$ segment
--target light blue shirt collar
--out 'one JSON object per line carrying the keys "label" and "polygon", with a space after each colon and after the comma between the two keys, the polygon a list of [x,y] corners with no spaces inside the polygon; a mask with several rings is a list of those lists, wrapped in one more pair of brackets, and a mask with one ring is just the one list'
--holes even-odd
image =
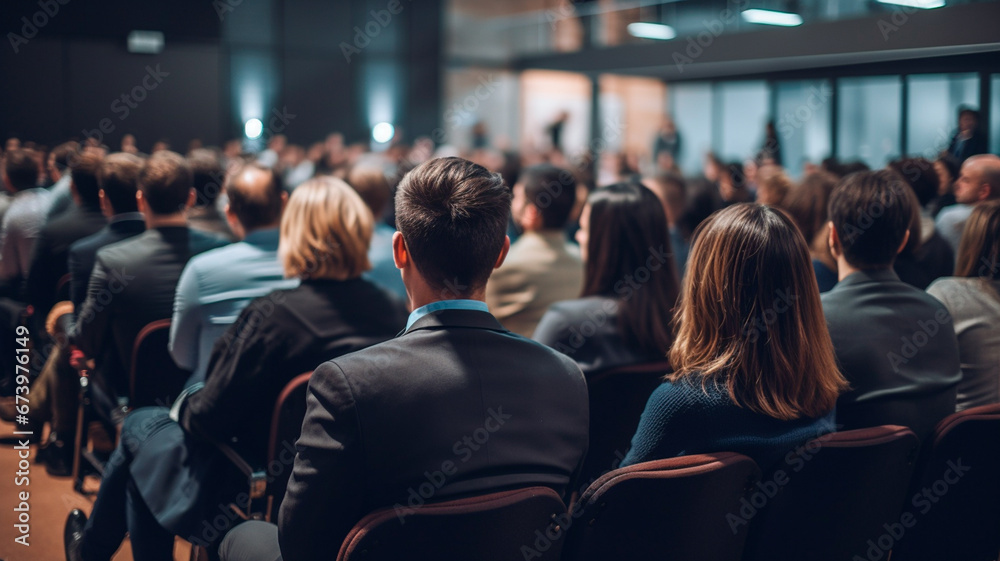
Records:
{"label": "light blue shirt collar", "polygon": [[406,328],[407,331],[416,321],[430,313],[441,310],[471,310],[475,311],[490,312],[484,301],[465,299],[454,299],[434,302],[413,310],[409,316]]}

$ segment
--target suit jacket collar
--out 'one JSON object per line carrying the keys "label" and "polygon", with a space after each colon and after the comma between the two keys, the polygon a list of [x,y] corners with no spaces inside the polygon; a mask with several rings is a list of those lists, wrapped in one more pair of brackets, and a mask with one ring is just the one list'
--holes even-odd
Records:
{"label": "suit jacket collar", "polygon": [[834,289],[868,283],[901,282],[898,276],[895,272],[892,267],[884,269],[875,269],[861,270],[850,275],[839,282]]}
{"label": "suit jacket collar", "polygon": [[491,313],[474,310],[450,309],[445,309],[428,313],[414,322],[412,326],[400,332],[399,336],[425,329],[448,328],[464,328],[483,329],[501,332],[508,332]]}

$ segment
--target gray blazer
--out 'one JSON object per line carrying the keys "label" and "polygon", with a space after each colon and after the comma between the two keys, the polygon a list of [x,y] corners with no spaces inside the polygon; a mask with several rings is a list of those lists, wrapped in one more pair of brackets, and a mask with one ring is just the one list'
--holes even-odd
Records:
{"label": "gray blazer", "polygon": [[957,385],[961,377],[957,340],[951,316],[942,303],[923,291],[903,283],[891,269],[857,272],[840,281],[832,290],[822,295],[822,304],[839,366],[852,387],[837,402],[837,423],[843,430],[889,424],[908,426],[921,438],[930,434],[938,421],[955,411]]}

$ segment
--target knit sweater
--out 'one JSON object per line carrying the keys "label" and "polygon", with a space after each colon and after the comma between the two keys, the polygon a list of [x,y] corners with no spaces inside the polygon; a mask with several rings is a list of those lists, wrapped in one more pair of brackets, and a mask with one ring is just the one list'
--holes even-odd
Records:
{"label": "knit sweater", "polygon": [[632,440],[631,449],[622,463],[623,466],[678,456],[703,453],[734,452],[750,456],[766,473],[793,449],[811,439],[835,430],[833,411],[817,419],[804,418],[788,421],[779,420],[737,405],[731,400],[725,387],[710,383],[703,390],[699,381],[682,381],[676,383],[664,382],[652,394],[641,417],[637,431]]}

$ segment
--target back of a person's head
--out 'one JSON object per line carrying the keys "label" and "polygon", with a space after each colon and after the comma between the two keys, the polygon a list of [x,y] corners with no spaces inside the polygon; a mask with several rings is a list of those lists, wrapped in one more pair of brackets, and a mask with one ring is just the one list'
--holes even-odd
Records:
{"label": "back of a person's head", "polygon": [[225,187],[230,211],[236,216],[244,230],[249,231],[263,227],[277,225],[281,217],[283,204],[283,183],[279,174],[273,170],[255,163],[249,163],[241,166],[231,173],[226,182]]}
{"label": "back of a person's head", "polygon": [[[599,295],[619,298],[619,326],[626,340],[651,353],[666,354],[672,340],[671,316],[680,288],[672,252],[666,217],[659,199],[653,192],[638,183],[624,182],[597,189],[588,198],[588,234],[585,250],[586,255],[583,296]],[[633,291],[630,286],[625,299],[621,280],[630,275],[643,286]]]}
{"label": "back of a person's head", "polygon": [[382,217],[392,197],[391,186],[382,166],[374,162],[362,162],[353,167],[347,177],[348,184],[355,189],[377,219]]}
{"label": "back of a person's head", "polygon": [[136,192],[138,188],[138,180],[140,172],[144,164],[143,159],[133,154],[118,152],[109,155],[102,161],[98,175],[98,182],[112,208],[116,214],[137,211]]}
{"label": "back of a person's head", "polygon": [[838,179],[835,175],[825,171],[817,171],[807,175],[795,186],[791,190],[779,206],[789,214],[809,244],[822,229],[828,220],[827,216],[828,204],[831,194],[837,185]]}
{"label": "back of a person's head", "polygon": [[71,181],[82,203],[89,206],[97,206],[99,202],[99,194],[100,188],[98,177],[104,156],[102,152],[94,149],[87,149],[74,158],[71,167]]}
{"label": "back of a person's head", "polygon": [[781,167],[773,165],[768,166],[763,166],[759,171],[757,176],[758,192],[758,200],[763,204],[767,204],[777,206],[781,205],[792,189],[792,181]]}
{"label": "back of a person's head", "polygon": [[53,163],[56,169],[61,173],[65,172],[75,158],[80,148],[79,142],[71,141],[57,145],[50,154]]}
{"label": "back of a person's head", "polygon": [[152,154],[146,161],[139,175],[139,188],[151,212],[157,215],[168,215],[182,212],[186,206],[192,186],[192,175],[189,167],[182,156],[169,150],[161,150]]}
{"label": "back of a person's head", "polygon": [[560,230],[565,227],[576,201],[576,178],[568,171],[549,164],[539,164],[525,169],[519,179],[524,187],[524,193],[527,203],[537,208],[542,220],[542,228],[548,230]]}
{"label": "back of a person's head", "polygon": [[192,174],[192,185],[197,194],[196,206],[208,206],[214,203],[222,192],[224,179],[224,171],[222,162],[218,154],[213,150],[202,148],[198,148],[189,153],[186,160]]}
{"label": "back of a person's head", "polygon": [[961,277],[976,277],[988,280],[1000,280],[1000,199],[981,203],[975,206],[966,223],[958,250],[955,275]]}
{"label": "back of a person's head", "polygon": [[653,192],[661,201],[667,214],[668,224],[676,224],[685,212],[687,201],[687,187],[683,176],[674,172],[664,172],[644,180],[643,184]]}
{"label": "back of a person's head", "polygon": [[905,180],[893,170],[854,173],[842,179],[831,195],[828,207],[828,216],[836,232],[841,251],[849,264],[860,269],[874,269],[891,267],[912,224],[914,209],[912,192]]}
{"label": "back of a person's head", "polygon": [[37,183],[39,169],[35,156],[31,150],[19,148],[7,151],[4,155],[4,172],[11,187],[16,191],[21,191],[35,187]]}
{"label": "back of a person's head", "polygon": [[677,334],[669,355],[675,381],[688,377],[725,386],[734,402],[750,410],[783,420],[820,417],[833,409],[839,392],[847,386],[836,364],[806,243],[790,219],[777,209],[745,202],[717,212],[698,228],[688,261],[688,270],[698,272],[686,276],[676,315]]}
{"label": "back of a person's head", "polygon": [[904,178],[916,195],[920,206],[924,207],[938,195],[939,187],[939,178],[934,168],[933,163],[926,159],[922,158],[900,158],[889,163],[888,168],[894,170]]}
{"label": "back of a person's head", "polygon": [[431,286],[451,298],[466,296],[484,287],[504,246],[512,196],[500,177],[479,165],[457,157],[431,159],[416,167],[403,178],[397,189],[395,200],[396,223],[417,269]]}
{"label": "back of a person's head", "polygon": [[320,176],[300,184],[291,195],[281,219],[279,253],[286,276],[304,279],[326,279],[345,280],[355,278],[371,268],[367,254],[372,235],[374,220],[370,211],[355,191],[342,180],[329,176]]}

